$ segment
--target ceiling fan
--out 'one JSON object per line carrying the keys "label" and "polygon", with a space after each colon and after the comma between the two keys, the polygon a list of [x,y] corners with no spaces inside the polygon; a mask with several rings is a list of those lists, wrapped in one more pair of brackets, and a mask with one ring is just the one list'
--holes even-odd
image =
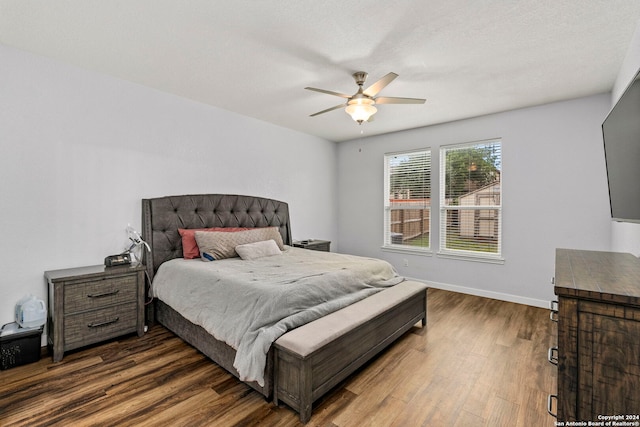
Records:
{"label": "ceiling fan", "polygon": [[369,121],[377,111],[375,104],[424,104],[426,100],[417,98],[385,97],[375,97],[378,93],[396,78],[399,76],[395,73],[391,72],[386,75],[366,89],[363,89],[363,85],[367,79],[368,73],[360,71],[353,74],[356,83],[359,87],[357,92],[352,95],[345,94],[327,90],[310,87],[305,87],[305,89],[336,96],[346,98],[347,102],[335,106],[310,115],[312,117],[334,110],[344,107],[346,113],[350,115],[359,125],[365,121]]}

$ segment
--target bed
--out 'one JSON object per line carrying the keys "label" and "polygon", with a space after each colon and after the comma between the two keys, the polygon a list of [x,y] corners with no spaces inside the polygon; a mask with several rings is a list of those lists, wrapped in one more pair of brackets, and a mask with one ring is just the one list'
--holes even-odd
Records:
{"label": "bed", "polygon": [[[283,244],[287,246],[292,245],[288,203],[266,198],[240,195],[208,194],[162,197],[142,200],[142,222],[143,238],[149,245],[150,251],[146,256],[145,265],[151,282],[163,264],[182,263],[182,239],[178,229],[199,229],[216,227],[253,229],[257,228],[276,227]],[[384,316],[370,316],[364,324],[350,329],[350,342],[360,328],[369,331],[383,331],[390,318],[397,319],[399,326],[382,335],[378,332],[372,342],[367,334],[365,351],[348,356],[359,360],[346,360],[344,365],[349,369],[340,368],[339,375],[322,385],[323,393],[332,384],[390,343],[417,321],[426,322],[426,292],[422,291],[422,295],[412,300],[417,301],[415,310],[408,312],[406,302],[386,308]],[[188,315],[179,312],[160,299],[156,298],[154,316],[157,321],[206,355],[219,365],[237,377],[242,378],[234,364],[237,352],[233,347],[214,337],[202,327],[188,320]],[[273,346],[266,355],[263,381],[244,381],[268,399],[274,396],[274,361],[277,347],[283,354],[287,347],[283,344]],[[340,323],[341,309],[331,315]],[[358,303],[360,307],[367,307],[367,296]],[[349,342],[341,342],[337,348],[348,346]],[[304,331],[305,325],[295,329],[299,333]],[[281,342],[286,343],[287,332]],[[297,251],[312,252],[301,248]],[[312,398],[308,396],[303,399],[307,401]],[[287,375],[296,377],[295,372]],[[334,342],[340,339],[333,337]],[[365,352],[368,358],[362,357]],[[290,404],[286,399],[280,399]]]}

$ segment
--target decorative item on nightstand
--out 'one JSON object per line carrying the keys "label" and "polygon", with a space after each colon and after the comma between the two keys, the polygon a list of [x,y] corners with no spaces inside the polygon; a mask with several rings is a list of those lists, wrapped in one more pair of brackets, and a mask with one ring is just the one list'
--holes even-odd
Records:
{"label": "decorative item on nightstand", "polygon": [[132,261],[142,262],[143,257],[143,253],[145,249],[150,252],[150,247],[147,242],[143,240],[139,232],[137,232],[129,223],[126,229],[128,240],[127,240],[125,253],[130,254]]}
{"label": "decorative item on nightstand", "polygon": [[124,251],[118,254],[106,256],[104,263],[106,267],[122,266],[131,264],[133,262],[142,262],[144,248],[150,251],[149,245],[141,238],[140,233],[135,230],[129,223],[126,229],[127,235],[127,240]]}
{"label": "decorative item on nightstand", "polygon": [[106,267],[111,267],[127,265],[131,264],[131,257],[128,251],[120,254],[107,256],[105,259],[104,263]]}
{"label": "decorative item on nightstand", "polygon": [[293,242],[293,246],[306,249],[329,252],[330,248],[331,241],[323,240],[311,239],[307,239],[309,240],[305,240],[297,241]]}

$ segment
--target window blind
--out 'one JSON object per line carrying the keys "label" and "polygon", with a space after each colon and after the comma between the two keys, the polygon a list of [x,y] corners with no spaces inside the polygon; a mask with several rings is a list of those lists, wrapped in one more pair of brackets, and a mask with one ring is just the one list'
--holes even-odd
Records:
{"label": "window blind", "polygon": [[385,218],[384,245],[390,247],[403,248],[421,251],[428,251],[430,247],[430,234],[431,176],[431,151],[427,149],[418,151],[385,154],[385,201],[384,212]]}
{"label": "window blind", "polygon": [[440,147],[440,252],[445,253],[492,258],[501,257],[502,188],[502,160],[500,139]]}

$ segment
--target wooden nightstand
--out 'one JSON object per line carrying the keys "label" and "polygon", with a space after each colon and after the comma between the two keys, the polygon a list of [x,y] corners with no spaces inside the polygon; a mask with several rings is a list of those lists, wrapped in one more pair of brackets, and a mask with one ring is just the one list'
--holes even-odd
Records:
{"label": "wooden nightstand", "polygon": [[62,360],[64,352],[126,334],[135,332],[141,337],[144,333],[144,301],[145,289],[144,266],[135,264],[130,266],[108,267],[101,265],[50,271],[44,272],[48,283],[48,344],[52,347],[54,363]]}
{"label": "wooden nightstand", "polygon": [[330,247],[331,241],[312,239],[314,240],[305,240],[293,242],[293,246],[306,249],[330,252]]}

